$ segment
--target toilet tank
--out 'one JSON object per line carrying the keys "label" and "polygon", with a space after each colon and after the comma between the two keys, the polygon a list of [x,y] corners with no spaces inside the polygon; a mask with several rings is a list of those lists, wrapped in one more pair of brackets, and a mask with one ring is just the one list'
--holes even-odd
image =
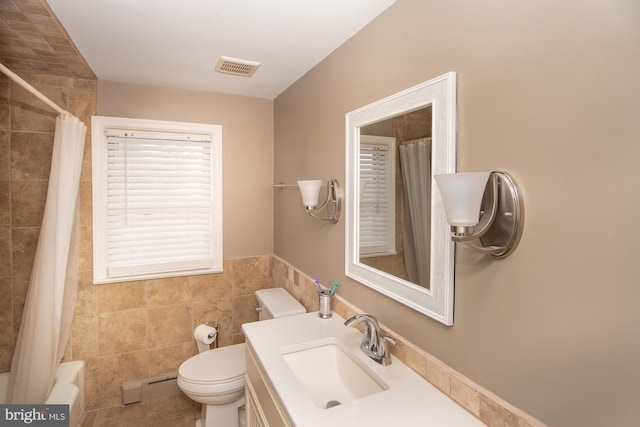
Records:
{"label": "toilet tank", "polygon": [[306,313],[306,309],[290,294],[283,288],[271,288],[256,291],[256,296],[258,301],[259,313],[259,320],[264,320]]}

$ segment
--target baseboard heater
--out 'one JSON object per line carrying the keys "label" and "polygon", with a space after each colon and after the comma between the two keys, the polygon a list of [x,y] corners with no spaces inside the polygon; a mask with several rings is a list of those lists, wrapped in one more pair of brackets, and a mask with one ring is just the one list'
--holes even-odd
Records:
{"label": "baseboard heater", "polygon": [[177,371],[169,373],[147,378],[127,381],[122,383],[121,390],[122,401],[124,405],[132,404],[175,394],[182,393],[177,386]]}

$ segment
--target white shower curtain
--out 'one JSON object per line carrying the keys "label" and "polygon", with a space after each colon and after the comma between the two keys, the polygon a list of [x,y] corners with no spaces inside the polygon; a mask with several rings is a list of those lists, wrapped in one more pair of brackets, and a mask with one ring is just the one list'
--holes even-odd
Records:
{"label": "white shower curtain", "polygon": [[9,394],[9,403],[34,404],[44,403],[52,385],[69,337],[77,290],[78,268],[77,215],[77,203],[86,130],[86,126],[75,117],[57,117],[52,159],[45,209],[23,314],[11,368]]}
{"label": "white shower curtain", "polygon": [[421,138],[416,140],[406,141],[400,144],[399,149],[403,182],[404,196],[403,236],[405,255],[405,264],[410,281],[425,287],[429,289],[430,273],[430,226],[431,222],[430,211],[431,177],[431,138]]}

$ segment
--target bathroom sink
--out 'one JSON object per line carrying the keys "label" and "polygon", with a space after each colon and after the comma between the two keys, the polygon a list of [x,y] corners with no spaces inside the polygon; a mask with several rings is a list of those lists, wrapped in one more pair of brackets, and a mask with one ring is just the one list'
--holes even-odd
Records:
{"label": "bathroom sink", "polygon": [[340,346],[336,340],[329,339],[283,348],[281,351],[287,365],[317,406],[322,409],[328,408],[353,401],[385,390],[389,388],[383,381],[351,357]]}
{"label": "bathroom sink", "polygon": [[390,365],[384,366],[370,359],[360,348],[363,335],[359,330],[344,326],[345,319],[335,312],[329,319],[319,318],[317,311],[293,317],[277,318],[262,322],[245,323],[242,327],[246,337],[248,389],[257,386],[255,393],[267,419],[279,425],[285,419],[285,424],[306,427],[341,427],[386,425],[479,427],[485,425],[396,357]]}

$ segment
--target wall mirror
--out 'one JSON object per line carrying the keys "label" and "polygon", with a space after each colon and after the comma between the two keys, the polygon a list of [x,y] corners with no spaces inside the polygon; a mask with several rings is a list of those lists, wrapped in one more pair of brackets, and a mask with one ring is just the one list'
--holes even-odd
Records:
{"label": "wall mirror", "polygon": [[453,325],[454,245],[450,237],[450,228],[446,220],[443,204],[433,177],[437,174],[456,172],[456,73],[450,72],[346,114],[347,141],[346,224],[346,275],[414,309],[447,325]]}

